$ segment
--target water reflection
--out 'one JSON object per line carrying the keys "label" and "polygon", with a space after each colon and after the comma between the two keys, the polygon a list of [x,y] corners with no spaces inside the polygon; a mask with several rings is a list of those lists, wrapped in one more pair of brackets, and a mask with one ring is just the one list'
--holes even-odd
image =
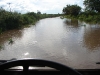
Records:
{"label": "water reflection", "polygon": [[72,27],[77,28],[79,25],[78,20],[76,19],[67,20],[69,19],[65,20],[65,24]]}
{"label": "water reflection", "polygon": [[[71,19],[67,19],[63,22],[65,23],[64,27],[65,26],[68,31],[69,29],[69,34],[71,32],[72,33],[74,38],[77,38],[78,38],[78,36],[82,36],[82,37],[78,39],[81,39],[82,41],[81,42],[83,43],[84,47],[88,49],[89,50],[100,50],[97,48],[100,48],[100,25],[94,25],[90,24],[92,25],[88,24],[86,25],[85,23],[86,26],[81,26],[85,24],[83,23],[81,21],[81,23],[77,20],[71,20],[73,19],[69,20]],[[76,37],[75,32],[77,34],[77,37]],[[76,39],[72,40],[75,41],[75,40]],[[71,37],[70,38],[72,41]],[[83,37],[83,40],[82,39]]]}
{"label": "water reflection", "polygon": [[100,48],[100,25],[98,28],[98,25],[90,25],[92,26],[87,26],[89,27],[85,28],[85,30],[83,38],[84,41],[83,42],[85,47],[89,49],[90,50],[100,50],[97,48]]}
{"label": "water reflection", "polygon": [[[83,69],[84,68],[98,68],[98,65],[94,64],[100,60],[100,39],[100,27],[96,25],[97,26],[91,25],[81,26],[84,25],[84,24],[77,20],[61,19],[58,17],[56,18],[49,18],[40,20],[37,24],[36,22],[36,26],[30,26],[29,28],[25,28],[21,30],[13,30],[5,33],[1,35],[0,36],[0,42],[1,46],[3,44],[5,45],[5,49],[1,51],[0,52],[0,59],[8,59],[15,58],[19,59],[26,58],[32,58],[45,59],[54,61],[70,66],[70,67]],[[12,45],[7,44],[10,37],[14,42]],[[97,51],[93,52],[94,48],[98,48]],[[89,52],[90,48],[93,51]]]}

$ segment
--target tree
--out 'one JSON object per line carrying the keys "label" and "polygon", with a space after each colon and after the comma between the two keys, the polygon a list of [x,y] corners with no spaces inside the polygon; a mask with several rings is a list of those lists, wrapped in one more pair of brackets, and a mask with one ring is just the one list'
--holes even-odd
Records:
{"label": "tree", "polygon": [[37,9],[37,14],[41,14],[42,13],[38,10]]}
{"label": "tree", "polygon": [[86,6],[85,7],[86,12],[88,10],[93,11],[100,12],[100,0],[84,0],[84,3],[82,3]]}
{"label": "tree", "polygon": [[81,12],[81,7],[77,5],[65,5],[67,6],[63,8],[63,13],[67,15],[76,16]]}

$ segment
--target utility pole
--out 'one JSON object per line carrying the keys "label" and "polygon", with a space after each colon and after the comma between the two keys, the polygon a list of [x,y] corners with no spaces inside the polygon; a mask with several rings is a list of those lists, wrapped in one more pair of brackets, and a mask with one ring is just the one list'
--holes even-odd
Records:
{"label": "utility pole", "polygon": [[11,13],[11,6],[10,8],[11,3],[6,3],[10,6],[9,7]]}

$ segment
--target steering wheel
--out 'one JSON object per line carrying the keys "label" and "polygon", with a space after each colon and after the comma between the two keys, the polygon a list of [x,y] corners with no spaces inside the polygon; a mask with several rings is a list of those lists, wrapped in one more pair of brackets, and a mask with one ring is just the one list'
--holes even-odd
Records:
{"label": "steering wheel", "polygon": [[28,71],[29,66],[45,66],[50,67],[63,72],[72,73],[76,75],[82,75],[80,73],[73,69],[69,67],[56,62],[46,60],[38,59],[24,59],[22,60],[14,60],[8,61],[4,63],[0,64],[0,70],[4,70],[12,67],[19,66],[23,66],[23,71]]}

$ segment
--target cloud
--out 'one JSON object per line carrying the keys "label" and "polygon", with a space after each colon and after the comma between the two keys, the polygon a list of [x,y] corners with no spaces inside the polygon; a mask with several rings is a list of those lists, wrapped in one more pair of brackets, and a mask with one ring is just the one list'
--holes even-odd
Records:
{"label": "cloud", "polygon": [[72,0],[74,1],[70,0],[61,0],[63,1],[59,0],[0,0],[0,7],[2,7],[7,10],[9,10],[9,5],[6,3],[11,3],[10,6],[12,11],[17,11],[23,13],[30,12],[34,11],[32,12],[37,12],[37,10],[41,11],[42,13],[46,13],[44,12],[49,13],[61,13],[63,8],[64,7],[68,4],[77,4],[83,7],[83,1],[81,0]]}

